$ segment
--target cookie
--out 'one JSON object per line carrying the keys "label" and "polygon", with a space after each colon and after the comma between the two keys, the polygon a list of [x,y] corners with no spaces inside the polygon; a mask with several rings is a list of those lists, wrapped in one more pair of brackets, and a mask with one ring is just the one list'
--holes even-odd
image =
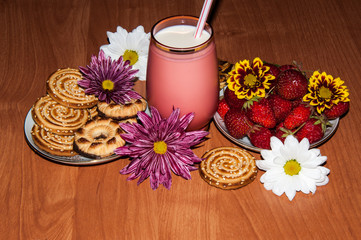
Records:
{"label": "cookie", "polygon": [[113,154],[115,149],[124,145],[125,141],[119,136],[123,132],[120,127],[118,122],[109,118],[110,119],[103,119],[99,118],[88,122],[82,127],[75,132],[74,137],[74,142],[73,146],[75,151],[84,156],[91,158],[97,158],[97,159],[109,156]]}
{"label": "cookie", "polygon": [[54,100],[63,105],[68,107],[77,108],[90,108],[95,106],[97,102],[97,98],[93,95],[86,95],[84,89],[80,87],[76,82],[82,78],[82,76],[79,70],[70,68],[65,69],[60,69],[53,73],[48,79],[46,84],[47,88],[47,92]]}
{"label": "cookie", "polygon": [[146,101],[142,98],[140,99],[132,99],[131,102],[124,104],[117,104],[113,102],[112,101],[109,105],[108,103],[99,101],[97,105],[98,109],[99,115],[106,118],[111,118],[115,120],[123,120],[136,117],[138,112],[139,111],[143,111],[145,110],[147,105]]}
{"label": "cookie", "polygon": [[227,80],[229,76],[229,74],[228,74],[233,68],[234,64],[231,63],[223,60],[218,60],[218,67],[219,85],[220,89],[223,89],[227,84]]}
{"label": "cookie", "polygon": [[76,153],[73,149],[73,144],[74,136],[58,135],[48,131],[40,127],[36,124],[35,123],[31,131],[32,138],[36,146],[40,148],[40,149],[49,153],[53,155],[60,156],[67,156],[67,157],[76,155]]}
{"label": "cookie", "polygon": [[31,114],[34,121],[38,125],[45,130],[59,135],[73,135],[74,131],[81,127],[88,121],[89,115],[88,111],[85,109],[78,109],[70,108],[60,104],[54,100],[48,95],[42,97],[37,100],[32,108]]}
{"label": "cookie", "polygon": [[240,188],[248,184],[254,180],[257,174],[257,170],[254,157],[247,151],[236,147],[220,147],[211,150],[207,152],[203,155],[204,160],[200,163],[200,167],[199,169],[201,177],[209,184],[215,187],[227,190]]}

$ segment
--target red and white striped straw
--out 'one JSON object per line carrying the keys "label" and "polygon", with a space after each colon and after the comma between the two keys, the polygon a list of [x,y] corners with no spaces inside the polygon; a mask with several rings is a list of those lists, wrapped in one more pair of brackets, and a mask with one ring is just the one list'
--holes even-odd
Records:
{"label": "red and white striped straw", "polygon": [[200,16],[198,20],[196,31],[194,36],[195,38],[199,38],[201,35],[210,10],[212,4],[212,0],[205,0]]}

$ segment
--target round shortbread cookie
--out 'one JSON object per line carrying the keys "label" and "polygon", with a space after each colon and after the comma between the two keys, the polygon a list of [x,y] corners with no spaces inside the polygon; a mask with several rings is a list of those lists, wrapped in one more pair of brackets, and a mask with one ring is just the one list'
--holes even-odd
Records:
{"label": "round shortbread cookie", "polygon": [[76,153],[73,149],[73,144],[74,136],[72,135],[68,136],[55,134],[51,132],[47,131],[36,124],[35,123],[31,131],[32,138],[36,146],[40,148],[40,149],[49,153],[53,155],[60,156],[72,156],[76,155]]}
{"label": "round shortbread cookie", "polygon": [[98,105],[98,111],[100,115],[107,118],[111,118],[117,120],[124,120],[129,118],[133,118],[137,116],[138,111],[143,111],[146,109],[147,103],[143,98],[140,99],[133,99],[128,103],[124,104],[117,104],[113,102],[112,101],[109,105],[108,103],[99,101],[97,107]]}
{"label": "round shortbread cookie", "polygon": [[60,69],[55,72],[51,75],[47,81],[47,92],[54,100],[63,105],[74,108],[90,108],[96,105],[98,99],[93,95],[86,95],[84,89],[80,87],[76,82],[82,78],[82,76],[79,70],[70,68]]}
{"label": "round shortbread cookie", "polygon": [[119,136],[123,132],[120,127],[118,122],[111,119],[99,119],[101,118],[87,122],[83,127],[82,127],[75,132],[74,137],[74,150],[80,154],[87,157],[94,158],[101,158],[109,156],[113,154],[115,149],[124,145],[125,141]]}
{"label": "round shortbread cookie", "polygon": [[201,162],[199,170],[202,178],[209,184],[216,187],[227,190],[240,188],[246,185],[254,180],[257,174],[257,170],[254,157],[247,151],[239,148],[233,147],[220,147],[211,150],[207,152],[203,155],[204,160]]}
{"label": "round shortbread cookie", "polygon": [[40,98],[35,102],[31,112],[33,120],[42,128],[50,132],[61,135],[73,135],[74,131],[84,125],[88,120],[89,114],[87,109],[76,109],[64,106],[60,104],[54,100],[48,95]]}

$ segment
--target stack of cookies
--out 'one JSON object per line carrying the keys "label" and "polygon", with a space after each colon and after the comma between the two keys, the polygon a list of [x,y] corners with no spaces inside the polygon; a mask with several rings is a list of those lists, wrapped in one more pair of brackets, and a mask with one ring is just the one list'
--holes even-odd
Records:
{"label": "stack of cookies", "polygon": [[[31,132],[34,143],[41,149],[53,155],[60,156],[73,156],[79,154],[93,158],[100,158],[112,155],[115,148],[122,146],[126,143],[120,136],[121,130],[119,126],[119,120],[126,121],[135,122],[137,110],[144,111],[146,107],[146,101],[141,99],[125,105],[109,104],[99,103],[102,107],[101,116],[98,116],[98,99],[93,95],[87,95],[82,88],[78,86],[77,82],[82,76],[78,69],[67,68],[58,70],[50,76],[47,82],[47,94],[36,101],[31,111],[32,117],[35,123]],[[108,115],[106,109],[128,108],[128,116],[121,111],[121,114],[116,115],[113,111]],[[130,114],[129,108],[136,109],[135,114]],[[138,106],[133,106],[137,102]]]}

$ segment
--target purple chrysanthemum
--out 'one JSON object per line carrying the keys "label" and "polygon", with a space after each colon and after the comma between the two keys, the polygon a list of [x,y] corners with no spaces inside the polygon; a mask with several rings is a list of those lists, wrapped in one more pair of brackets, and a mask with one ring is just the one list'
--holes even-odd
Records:
{"label": "purple chrysanthemum", "polygon": [[176,174],[188,180],[191,178],[190,171],[198,169],[193,164],[203,161],[196,156],[190,148],[202,142],[208,133],[207,131],[185,131],[188,126],[194,117],[193,113],[187,114],[179,119],[180,111],[179,109],[174,110],[168,119],[162,118],[156,108],[150,106],[151,117],[143,112],[138,112],[138,117],[142,124],[135,123],[131,124],[127,123],[121,123],[120,126],[127,132],[120,136],[130,144],[116,149],[115,153],[119,155],[126,155],[132,158],[132,162],[120,171],[121,174],[131,174],[127,180],[133,180],[139,177],[138,185],[143,182],[146,178],[150,177],[151,188],[154,190],[158,188],[159,184],[163,184],[169,190],[172,182],[171,177],[171,170]]}
{"label": "purple chrysanthemum", "polygon": [[134,76],[138,70],[133,70],[128,61],[123,61],[122,57],[113,61],[110,57],[106,57],[103,51],[101,50],[98,57],[94,55],[91,58],[90,64],[85,67],[79,67],[79,68],[83,75],[83,79],[78,81],[79,86],[84,88],[86,94],[93,94],[98,97],[99,101],[106,101],[108,104],[112,101],[119,104],[124,104],[132,99],[138,99],[142,97],[136,92],[132,90],[134,83]]}

